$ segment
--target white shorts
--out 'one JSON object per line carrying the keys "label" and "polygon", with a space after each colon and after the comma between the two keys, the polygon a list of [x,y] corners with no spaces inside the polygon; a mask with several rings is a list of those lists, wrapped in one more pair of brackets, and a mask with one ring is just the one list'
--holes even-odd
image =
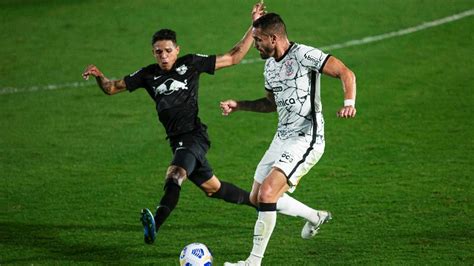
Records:
{"label": "white shorts", "polygon": [[271,144],[258,165],[253,179],[261,185],[273,167],[277,167],[283,171],[287,178],[290,188],[288,192],[292,193],[295,189],[299,181],[319,160],[323,154],[325,145],[324,140],[322,136],[317,136],[314,141],[311,136],[297,136],[282,140],[276,134]]}

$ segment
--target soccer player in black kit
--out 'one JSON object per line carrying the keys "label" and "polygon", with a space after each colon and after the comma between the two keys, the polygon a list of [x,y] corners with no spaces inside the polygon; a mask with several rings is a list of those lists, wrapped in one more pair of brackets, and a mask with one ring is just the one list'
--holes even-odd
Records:
{"label": "soccer player in black kit", "polygon": [[[161,29],[152,36],[152,50],[157,63],[147,66],[119,80],[109,80],[95,65],[89,65],[82,75],[86,79],[94,75],[99,86],[106,94],[111,95],[128,90],[130,92],[144,87],[155,102],[159,119],[165,128],[173,154],[173,158],[167,170],[164,187],[164,194],[161,199],[154,215],[147,209],[141,210],[141,221],[144,227],[144,239],[146,244],[152,244],[155,240],[157,231],[177,205],[182,182],[187,178],[205,192],[207,196],[224,200],[228,202],[253,206],[249,199],[249,192],[243,190],[230,183],[219,180],[214,174],[206,158],[206,153],[210,147],[210,143],[207,133],[207,128],[200,120],[198,116],[198,99],[199,77],[201,73],[213,74],[216,70],[239,63],[251,47],[253,40],[250,27],[243,38],[227,54],[210,56],[190,54],[178,58],[179,50],[176,39],[176,33],[168,29]],[[253,22],[266,12],[262,3],[257,3],[252,10]]]}

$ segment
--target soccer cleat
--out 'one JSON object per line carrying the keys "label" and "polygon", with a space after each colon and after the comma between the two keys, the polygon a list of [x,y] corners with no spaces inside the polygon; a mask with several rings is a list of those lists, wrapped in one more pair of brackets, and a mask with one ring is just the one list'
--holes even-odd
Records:
{"label": "soccer cleat", "polygon": [[331,213],[326,211],[317,211],[318,220],[317,223],[314,223],[307,221],[301,232],[301,237],[304,239],[310,239],[314,237],[318,232],[319,229],[322,224],[327,222],[332,219]]}
{"label": "soccer cleat", "polygon": [[155,224],[154,217],[150,211],[150,210],[146,208],[141,210],[141,219],[140,219],[144,228],[144,240],[146,244],[153,244],[155,240],[156,236],[156,228]]}

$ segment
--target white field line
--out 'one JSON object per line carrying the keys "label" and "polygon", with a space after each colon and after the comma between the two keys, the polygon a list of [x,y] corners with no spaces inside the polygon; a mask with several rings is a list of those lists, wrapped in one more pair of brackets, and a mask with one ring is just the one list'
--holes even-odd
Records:
{"label": "white field line", "polygon": [[[425,22],[416,26],[403,29],[378,35],[368,36],[361,39],[352,40],[342,43],[341,43],[320,47],[318,48],[322,50],[330,50],[328,51],[339,49],[366,44],[383,40],[402,36],[434,27],[435,27],[474,15],[474,8],[463,12],[439,19],[428,22]],[[77,82],[72,82],[60,84],[51,84],[47,85],[18,88],[16,87],[0,87],[0,95],[24,92],[29,92],[53,90],[64,88],[78,88],[92,85],[92,82],[82,81]],[[250,64],[258,62],[263,62],[263,60],[259,58],[254,58],[252,59],[246,59],[242,60],[241,64]]]}
{"label": "white field line", "polygon": [[324,50],[333,50],[338,49],[370,43],[401,36],[410,34],[419,31],[438,26],[464,18],[470,16],[474,15],[474,8],[466,11],[440,19],[428,22],[425,22],[419,25],[392,32],[387,33],[379,35],[364,37],[366,38],[356,40],[352,40],[344,43],[330,45],[319,49]]}

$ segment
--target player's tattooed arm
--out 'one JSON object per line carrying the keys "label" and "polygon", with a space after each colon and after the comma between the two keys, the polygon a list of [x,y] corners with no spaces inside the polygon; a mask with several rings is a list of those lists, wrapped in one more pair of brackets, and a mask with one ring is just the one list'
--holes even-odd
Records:
{"label": "player's tattooed arm", "polygon": [[273,95],[273,93],[269,92],[268,91],[266,97],[251,101],[238,101],[238,109],[246,111],[261,112],[272,112],[276,111],[276,106],[275,101]]}
{"label": "player's tattooed arm", "polygon": [[126,90],[126,86],[124,80],[109,80],[108,78],[104,77],[96,77],[96,80],[99,86],[105,94],[112,95],[122,91]]}
{"label": "player's tattooed arm", "polygon": [[267,92],[266,97],[255,100],[249,101],[243,101],[227,100],[220,103],[221,111],[222,109],[222,114],[226,116],[233,112],[240,110],[245,111],[261,112],[265,113],[272,112],[276,111],[276,106],[272,92]]}
{"label": "player's tattooed arm", "polygon": [[104,76],[104,75],[97,67],[93,65],[89,65],[83,73],[82,75],[84,79],[88,80],[90,76],[94,76],[96,80],[98,85],[102,90],[105,94],[112,95],[126,90],[126,85],[124,81],[125,80],[111,80]]}
{"label": "player's tattooed arm", "polygon": [[[251,47],[253,42],[252,27],[250,27],[247,31],[242,39],[229,51],[225,54],[217,56],[216,61],[215,69],[217,70],[222,68],[227,67],[240,63]],[[254,5],[251,13],[252,17],[252,21],[256,20],[260,17],[265,14],[265,7],[262,1]]]}

